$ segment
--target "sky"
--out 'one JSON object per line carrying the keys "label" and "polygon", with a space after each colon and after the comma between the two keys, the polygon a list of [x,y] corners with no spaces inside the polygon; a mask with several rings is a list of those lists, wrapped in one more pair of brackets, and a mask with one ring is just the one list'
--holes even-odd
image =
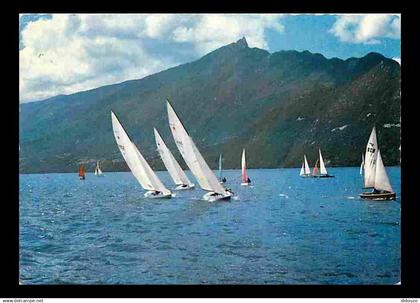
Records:
{"label": "sky", "polygon": [[20,14],[19,19],[19,77],[20,103],[36,101],[62,94],[69,94],[102,86],[140,78],[178,65],[196,60],[202,56],[222,46],[246,37],[249,47],[256,47],[264,49],[272,53],[281,50],[308,50],[314,53],[319,53],[328,58],[337,57],[343,59],[363,56],[370,52],[378,52],[401,63],[401,16],[388,14],[341,15],[279,14],[117,14],[110,15],[92,14]]}

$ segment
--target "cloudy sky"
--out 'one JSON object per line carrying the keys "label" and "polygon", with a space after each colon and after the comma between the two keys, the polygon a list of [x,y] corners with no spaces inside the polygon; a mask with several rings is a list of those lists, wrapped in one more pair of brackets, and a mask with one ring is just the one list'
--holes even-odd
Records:
{"label": "cloudy sky", "polygon": [[283,50],[306,50],[323,54],[327,58],[337,57],[344,59],[351,57],[360,57],[370,52],[375,51],[400,62],[400,15],[294,15],[262,14],[246,15],[194,14],[108,15],[66,14],[48,15],[22,14],[20,18],[19,56],[20,60],[20,103],[40,100],[60,94],[68,94],[101,86],[139,78],[177,65],[195,60],[217,48],[236,41],[245,35],[250,47],[262,48],[272,52]]}

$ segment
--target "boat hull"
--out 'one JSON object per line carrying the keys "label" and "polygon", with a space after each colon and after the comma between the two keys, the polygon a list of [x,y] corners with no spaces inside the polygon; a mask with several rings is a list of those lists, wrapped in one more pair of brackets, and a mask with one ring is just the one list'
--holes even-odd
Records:
{"label": "boat hull", "polygon": [[225,195],[218,194],[214,192],[207,192],[203,197],[204,200],[207,201],[211,202],[220,201],[225,201],[230,200],[230,199],[232,195],[233,194]]}
{"label": "boat hull", "polygon": [[193,183],[191,186],[182,184],[180,185],[179,185],[174,189],[177,190],[189,190],[194,189],[195,185]]}
{"label": "boat hull", "polygon": [[241,183],[241,186],[249,186],[250,183]]}
{"label": "boat hull", "polygon": [[85,177],[79,177],[80,180],[85,180]]}
{"label": "boat hull", "polygon": [[172,195],[171,193],[167,194],[160,193],[158,194],[154,194],[154,191],[149,191],[144,194],[144,197],[148,198],[157,199],[168,199],[172,197]]}
{"label": "boat hull", "polygon": [[331,175],[315,175],[312,177],[317,178],[332,178],[335,176]]}
{"label": "boat hull", "polygon": [[389,193],[376,193],[366,192],[359,195],[360,197],[361,198],[366,200],[381,201],[395,200],[396,198],[396,194],[395,192]]}

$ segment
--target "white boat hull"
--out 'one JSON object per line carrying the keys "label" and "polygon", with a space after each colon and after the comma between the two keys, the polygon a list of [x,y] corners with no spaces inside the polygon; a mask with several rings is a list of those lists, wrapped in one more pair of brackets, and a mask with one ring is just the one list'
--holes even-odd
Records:
{"label": "white boat hull", "polygon": [[244,183],[241,183],[241,186],[247,186],[251,183],[246,183],[248,182]]}
{"label": "white boat hull", "polygon": [[194,189],[195,185],[194,184],[190,185],[180,184],[182,185],[178,185],[175,189],[176,190],[187,190]]}
{"label": "white boat hull", "polygon": [[227,195],[223,195],[213,192],[207,192],[203,197],[204,200],[206,201],[213,202],[221,200],[230,200],[230,199],[232,195],[231,193],[225,194]]}
{"label": "white boat hull", "polygon": [[144,197],[149,198],[155,199],[166,198],[171,198],[172,196],[172,194],[171,193],[167,194],[160,193],[156,194],[155,193],[154,191],[149,191],[144,194]]}

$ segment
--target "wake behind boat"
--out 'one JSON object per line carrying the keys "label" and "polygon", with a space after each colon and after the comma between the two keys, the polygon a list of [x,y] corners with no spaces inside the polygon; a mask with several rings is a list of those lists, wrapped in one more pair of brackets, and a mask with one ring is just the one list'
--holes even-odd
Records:
{"label": "wake behind boat", "polygon": [[154,128],[154,132],[156,141],[157,149],[165,166],[174,182],[177,185],[176,190],[193,189],[194,185],[188,178],[176,160],[171,152],[167,147],[156,128]]}
{"label": "wake behind boat", "polygon": [[137,180],[144,189],[148,190],[144,195],[145,197],[152,198],[171,198],[172,194],[162,183],[155,173],[151,168],[135,145],[130,139],[123,127],[114,113],[111,110],[112,125],[115,139],[122,155],[131,171]]}
{"label": "wake behind boat", "polygon": [[377,201],[392,200],[396,200],[396,194],[393,190],[390,183],[388,176],[386,172],[378,146],[376,132],[375,127],[373,127],[366,149],[364,161],[364,184],[365,188],[373,188],[373,192],[365,192],[360,194],[361,199],[367,199]]}
{"label": "wake behind boat", "polygon": [[214,173],[205,161],[192,139],[187,132],[168,100],[167,104],[167,108],[170,128],[176,144],[183,158],[202,189],[209,192],[204,195],[203,199],[210,202],[221,200],[229,200],[233,194],[230,190],[226,189],[218,180]]}

